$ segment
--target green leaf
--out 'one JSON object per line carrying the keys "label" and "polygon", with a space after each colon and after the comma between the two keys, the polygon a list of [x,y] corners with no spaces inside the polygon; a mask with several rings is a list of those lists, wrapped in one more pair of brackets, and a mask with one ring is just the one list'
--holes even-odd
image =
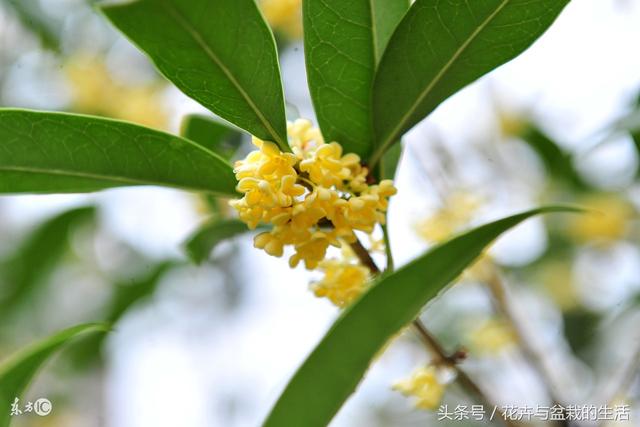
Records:
{"label": "green leaf", "polygon": [[585,362],[590,363],[592,355],[593,345],[597,340],[597,333],[603,319],[601,314],[582,307],[580,307],[562,313],[564,331],[564,335],[573,353]]}
{"label": "green leaf", "polygon": [[209,117],[197,114],[186,115],[181,124],[181,135],[186,138],[197,143],[219,155],[223,158],[228,160],[231,159],[241,144],[242,140],[241,135],[239,131],[219,121]]}
{"label": "green leaf", "polygon": [[48,359],[58,350],[75,338],[82,335],[108,332],[108,326],[104,324],[84,324],[64,330],[46,339],[31,345],[4,361],[0,365],[0,427],[8,427],[11,421],[10,410],[15,398],[20,398],[37,372],[44,363]]}
{"label": "green leaf", "polygon": [[376,66],[394,29],[408,8],[408,0],[304,0],[303,5],[305,52],[309,87],[319,124],[327,141],[338,141],[346,151],[368,157],[373,143],[371,105],[371,90]]}
{"label": "green leaf", "polygon": [[[640,131],[636,132],[633,132],[631,135],[633,143],[639,157],[640,157]],[[638,168],[636,172],[636,178],[640,177],[640,168]]]}
{"label": "green leaf", "polygon": [[552,23],[570,0],[416,0],[393,35],[384,54],[375,77],[373,96],[373,113],[376,149],[370,160],[370,164],[375,165],[390,145],[398,141],[403,134],[429,114],[443,101],[468,84],[515,57],[527,49]]}
{"label": "green leaf", "polygon": [[236,182],[232,169],[228,163],[215,154],[189,140],[133,124],[102,118],[69,114],[8,109],[0,111],[0,193],[63,193],[95,191],[111,187],[141,185],[156,185],[216,193],[222,195],[235,195]]}
{"label": "green leaf", "polygon": [[395,179],[395,175],[402,155],[402,145],[399,143],[394,145],[383,155],[382,160],[379,165],[380,170],[379,175],[380,180],[385,179]]}
{"label": "green leaf", "polygon": [[262,139],[276,142],[282,150],[290,151],[287,140],[283,90],[280,75],[277,52],[273,36],[258,9],[254,0],[141,0],[125,4],[104,6],[102,10],[115,26],[146,52],[160,71],[182,91],[224,119]]}
{"label": "green leaf", "polygon": [[376,66],[379,62],[384,52],[393,33],[409,8],[410,4],[410,0],[369,0],[370,4],[373,26],[372,24],[373,41]]}
{"label": "green leaf", "polygon": [[47,220],[36,228],[7,260],[3,260],[2,277],[3,288],[0,294],[0,321],[15,310],[21,308],[26,299],[37,292],[39,285],[46,283],[46,279],[67,251],[71,232],[91,220],[95,219],[96,209],[92,207],[83,207],[64,212]]}
{"label": "green leaf", "polygon": [[273,409],[264,425],[268,427],[301,426],[310,427],[327,425],[347,398],[352,394],[375,356],[394,335],[416,318],[425,304],[435,297],[483,252],[489,244],[501,234],[535,214],[559,211],[574,211],[578,209],[563,207],[547,207],[522,213],[484,225],[433,248],[425,254],[402,268],[380,279],[358,300],[350,308],[346,309],[293,377]]}
{"label": "green leaf", "polygon": [[541,159],[550,175],[554,178],[562,180],[571,185],[576,189],[586,189],[588,186],[581,177],[574,166],[572,156],[567,152],[540,129],[534,125],[530,125],[523,133],[521,137],[538,155]]}
{"label": "green leaf", "polygon": [[236,219],[228,219],[224,220],[218,219],[214,219],[206,223],[191,236],[187,240],[185,244],[185,249],[190,259],[195,263],[199,264],[206,260],[217,244],[224,240],[249,231],[245,223]]}

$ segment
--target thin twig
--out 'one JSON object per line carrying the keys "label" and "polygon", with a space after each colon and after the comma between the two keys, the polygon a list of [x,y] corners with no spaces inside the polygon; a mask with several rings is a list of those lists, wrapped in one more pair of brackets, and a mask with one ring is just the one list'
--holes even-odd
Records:
{"label": "thin twig", "polygon": [[381,271],[367,250],[357,238],[356,238],[354,242],[349,244],[352,249],[362,264],[366,266],[370,270],[371,274],[375,276],[380,275]]}
{"label": "thin twig", "polygon": [[[420,320],[416,319],[412,324],[420,336],[424,343],[428,346],[433,356],[433,363],[436,365],[446,365],[456,371],[456,378],[463,386],[469,390],[479,398],[482,404],[488,407],[497,407],[488,398],[481,388],[461,369],[457,366],[458,358],[456,357],[448,356],[444,349],[436,339],[426,328]],[[505,424],[510,425],[507,419]]]}
{"label": "thin twig", "polygon": [[426,326],[418,318],[411,323],[419,337],[430,351],[432,355],[432,360],[435,365],[445,365],[453,367],[455,364],[454,358],[449,357],[444,349],[437,340],[426,328]]}
{"label": "thin twig", "polygon": [[[554,406],[565,407],[563,398],[558,394],[554,379],[547,366],[545,357],[533,344],[527,335],[517,316],[514,311],[514,306],[510,298],[508,289],[496,266],[492,266],[490,275],[487,281],[487,286],[494,300],[497,309],[509,322],[518,342],[518,345],[523,355],[528,362],[538,373]],[[562,426],[569,426],[568,420],[562,420],[557,423]]]}
{"label": "thin twig", "polygon": [[[486,394],[457,364],[458,358],[447,354],[444,348],[418,318],[411,323],[413,327],[431,355],[435,365],[445,365],[456,372],[456,379],[464,387],[476,396],[482,404],[490,408],[498,408],[498,405],[493,404]],[[350,246],[363,265],[367,266],[374,276],[378,276],[381,272],[374,260],[357,238]],[[508,419],[502,411],[499,411],[502,415],[501,419],[507,427],[517,427],[519,424]]]}

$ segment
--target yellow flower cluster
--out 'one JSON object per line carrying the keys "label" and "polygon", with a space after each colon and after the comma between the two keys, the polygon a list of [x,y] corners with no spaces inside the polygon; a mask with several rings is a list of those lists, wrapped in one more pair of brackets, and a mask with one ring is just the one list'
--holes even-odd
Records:
{"label": "yellow flower cluster", "polygon": [[279,31],[283,33],[290,38],[297,39],[302,37],[303,30],[302,23],[302,0],[259,0],[260,7],[267,21],[274,30]]}
{"label": "yellow flower cluster", "polygon": [[337,142],[325,143],[319,131],[306,120],[299,120],[287,126],[293,153],[282,152],[274,143],[253,138],[253,142],[259,149],[248,154],[246,158],[237,162],[234,168],[238,182],[237,190],[244,194],[243,198],[229,202],[238,212],[240,218],[252,229],[261,223],[272,224],[273,228],[256,236],[253,244],[273,256],[282,257],[285,246],[292,246],[295,251],[288,261],[293,269],[302,261],[307,269],[315,269],[324,258],[329,245],[340,247],[341,242],[355,242],[355,230],[371,233],[377,223],[383,225],[389,197],[397,192],[391,180],[383,180],[377,185],[367,185],[368,169],[361,165],[359,156],[352,154],[343,154],[341,146]]}
{"label": "yellow flower cluster", "polygon": [[431,365],[417,369],[409,378],[394,384],[393,389],[400,392],[406,396],[416,398],[416,407],[423,409],[432,410],[437,409],[443,397],[446,387],[446,383],[440,378],[441,376],[436,367]]}
{"label": "yellow flower cluster", "polygon": [[128,85],[114,81],[103,60],[97,57],[85,55],[79,55],[72,58],[65,64],[64,71],[71,85],[74,109],[84,113],[96,114],[129,121],[158,129],[166,129],[168,122],[168,114],[162,103],[156,86],[150,85],[140,86]]}
{"label": "yellow flower cluster", "polygon": [[330,259],[322,261],[319,265],[319,269],[323,271],[324,275],[323,279],[313,284],[311,288],[317,297],[325,297],[338,307],[343,308],[349,305],[366,290],[370,274],[369,270],[357,262],[353,262],[348,259]]}

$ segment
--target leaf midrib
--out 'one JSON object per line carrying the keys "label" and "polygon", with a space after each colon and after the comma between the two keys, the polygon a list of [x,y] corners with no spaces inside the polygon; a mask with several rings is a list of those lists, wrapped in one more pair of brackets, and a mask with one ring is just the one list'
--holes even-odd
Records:
{"label": "leaf midrib", "polygon": [[452,56],[420,94],[420,95],[403,116],[396,126],[389,135],[374,153],[371,157],[370,163],[372,166],[376,164],[389,146],[400,136],[401,131],[409,120],[411,116],[422,102],[430,93],[433,88],[438,84],[444,75],[453,65],[465,51],[468,47],[476,38],[506,6],[512,0],[503,0],[503,2],[478,26],[461,46],[456,50]]}
{"label": "leaf midrib", "polygon": [[377,64],[380,58],[379,47],[379,36],[377,30],[376,19],[376,15],[375,0],[368,0],[370,6],[371,24],[372,42],[374,63],[373,67],[374,71]]}
{"label": "leaf midrib", "polygon": [[212,62],[219,68],[238,91],[257,116],[263,125],[269,132],[277,143],[281,148],[288,147],[268,121],[251,97],[244,89],[231,72],[211,49],[199,33],[187,19],[183,14],[166,1],[162,1],[163,7],[168,11],[193,39],[204,51]]}
{"label": "leaf midrib", "polygon": [[93,179],[98,181],[102,181],[106,183],[110,182],[115,184],[119,183],[133,185],[149,185],[167,187],[171,187],[181,189],[194,190],[210,192],[217,192],[211,189],[192,186],[183,186],[173,185],[169,183],[151,180],[130,178],[120,176],[96,174],[96,173],[70,171],[62,169],[54,169],[20,166],[0,166],[0,172],[16,172],[46,175],[52,175],[70,177]]}

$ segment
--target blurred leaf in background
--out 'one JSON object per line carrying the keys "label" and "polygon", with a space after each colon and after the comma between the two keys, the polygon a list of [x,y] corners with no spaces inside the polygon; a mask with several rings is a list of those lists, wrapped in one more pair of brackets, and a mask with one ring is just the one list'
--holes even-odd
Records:
{"label": "blurred leaf in background", "polygon": [[70,341],[84,334],[106,333],[109,329],[108,324],[86,324],[69,328],[38,342],[34,343],[7,359],[0,361],[0,427],[8,427],[12,417],[12,403],[20,404],[15,401],[20,399],[34,376],[48,358]]}
{"label": "blurred leaf in background", "polygon": [[[103,310],[104,314],[103,321],[117,329],[118,322],[125,316],[127,312],[146,299],[152,296],[161,280],[170,269],[176,266],[175,262],[166,261],[150,265],[140,276],[112,284],[111,297],[104,304]],[[92,335],[80,339],[72,350],[71,358],[76,368],[91,367],[102,363],[102,346],[105,340],[106,335]]]}
{"label": "blurred leaf in background", "polygon": [[0,2],[9,8],[26,28],[33,32],[40,40],[43,47],[59,52],[61,48],[61,36],[60,32],[61,24],[60,20],[54,19],[44,12],[38,0],[1,0]]}
{"label": "blurred leaf in background", "polygon": [[[11,325],[10,318],[17,312],[27,309],[30,301],[38,292],[41,286],[45,285],[49,276],[57,265],[62,262],[69,251],[72,234],[89,223],[95,226],[96,218],[96,209],[92,207],[83,207],[64,212],[47,220],[36,228],[16,247],[15,251],[0,261],[0,325]],[[2,335],[11,334],[11,328],[1,327]]]}

